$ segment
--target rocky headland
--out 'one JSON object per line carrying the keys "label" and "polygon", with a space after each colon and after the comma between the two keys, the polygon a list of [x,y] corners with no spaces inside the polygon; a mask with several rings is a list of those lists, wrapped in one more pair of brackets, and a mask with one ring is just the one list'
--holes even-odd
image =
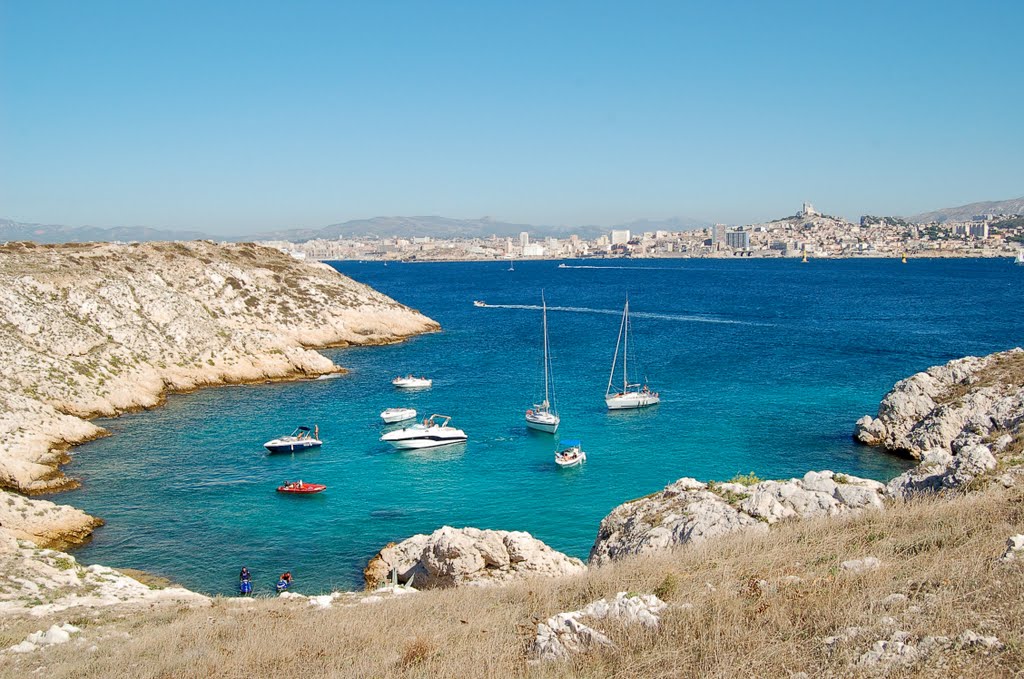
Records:
{"label": "rocky headland", "polygon": [[[90,419],[159,405],[166,394],[207,386],[309,377],[344,371],[315,349],[396,342],[416,334],[439,330],[438,323],[323,264],[302,262],[278,250],[252,244],[220,244],[198,241],[185,243],[35,245],[31,243],[13,243],[0,247],[0,472],[0,486],[24,493],[51,492],[75,484],[58,470],[69,446],[105,435]],[[0,492],[0,523],[15,535],[32,539],[42,545],[59,545],[85,538],[98,521],[76,510],[55,510],[51,504],[27,507],[23,498]]]}

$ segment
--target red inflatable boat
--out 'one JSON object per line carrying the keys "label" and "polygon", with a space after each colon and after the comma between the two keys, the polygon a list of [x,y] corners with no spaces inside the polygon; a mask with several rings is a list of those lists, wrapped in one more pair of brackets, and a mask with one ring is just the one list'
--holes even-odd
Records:
{"label": "red inflatable boat", "polygon": [[277,492],[299,494],[309,494],[318,493],[326,490],[327,486],[323,484],[307,483],[300,481],[298,482],[288,482],[277,488]]}

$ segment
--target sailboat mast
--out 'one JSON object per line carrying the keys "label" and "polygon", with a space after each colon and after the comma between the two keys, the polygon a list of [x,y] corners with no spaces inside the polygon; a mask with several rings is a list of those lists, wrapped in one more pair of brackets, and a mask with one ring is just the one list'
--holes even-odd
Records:
{"label": "sailboat mast", "polygon": [[611,388],[614,377],[620,345],[622,341],[624,328],[626,320],[625,312],[620,323],[620,327],[612,363],[608,384],[606,391],[606,396],[611,393]]}
{"label": "sailboat mast", "polygon": [[627,295],[625,303],[623,320],[624,330],[623,355],[623,393],[628,392],[628,375],[627,371],[628,349],[628,341],[629,325],[628,312],[629,304]]}
{"label": "sailboat mast", "polygon": [[546,300],[542,294],[543,318],[544,350],[545,391],[544,406],[549,408],[549,365],[548,342],[548,334],[546,312]]}

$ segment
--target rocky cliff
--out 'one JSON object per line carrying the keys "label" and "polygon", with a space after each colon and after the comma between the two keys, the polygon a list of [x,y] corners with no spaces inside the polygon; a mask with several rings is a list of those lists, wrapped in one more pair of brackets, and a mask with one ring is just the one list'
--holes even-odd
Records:
{"label": "rocky cliff", "polygon": [[197,387],[319,375],[343,371],[314,348],[387,343],[440,328],[437,323],[325,265],[302,262],[276,250],[251,244],[222,245],[202,241],[185,243],[35,245],[15,242],[0,249],[0,485],[24,492],[53,491],[73,484],[57,468],[67,447],[105,433],[85,418],[111,415],[159,404],[166,393],[191,390]]}
{"label": "rocky cliff", "polygon": [[865,416],[857,421],[854,436],[859,442],[920,459],[930,450],[939,449],[955,452],[964,446],[997,439],[1006,435],[1019,439],[1024,418],[1024,350],[1018,348],[982,357],[968,357],[930,368],[897,383],[882,400],[876,417]]}

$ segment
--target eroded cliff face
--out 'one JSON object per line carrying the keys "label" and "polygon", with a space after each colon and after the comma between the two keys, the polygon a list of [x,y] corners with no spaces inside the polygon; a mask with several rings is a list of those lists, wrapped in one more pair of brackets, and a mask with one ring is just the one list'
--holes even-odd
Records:
{"label": "eroded cliff face", "polygon": [[201,241],[186,243],[36,245],[16,242],[0,249],[0,485],[24,492],[52,491],[72,484],[56,469],[66,448],[105,433],[84,418],[111,415],[159,404],[166,393],[205,386],[319,375],[343,371],[314,348],[387,343],[440,328],[435,321],[321,264],[302,262],[276,250],[252,244],[217,244]]}

